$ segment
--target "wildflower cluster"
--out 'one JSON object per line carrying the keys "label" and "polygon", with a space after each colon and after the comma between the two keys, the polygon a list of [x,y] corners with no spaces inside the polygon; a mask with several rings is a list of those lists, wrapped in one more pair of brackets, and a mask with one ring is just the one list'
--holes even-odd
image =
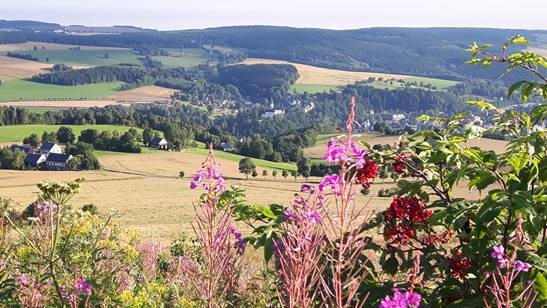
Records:
{"label": "wildflower cluster", "polygon": [[425,209],[426,205],[424,201],[416,197],[408,197],[398,196],[393,199],[391,204],[384,214],[384,218],[386,225],[384,233],[385,237],[389,239],[393,243],[401,245],[406,244],[410,239],[414,238],[415,234],[414,225],[420,223],[424,223],[427,219],[433,215],[433,212]]}
{"label": "wildflower cluster", "polygon": [[455,277],[464,280],[468,272],[472,265],[471,261],[468,257],[463,257],[461,251],[457,251],[454,256],[448,259],[449,267],[451,271],[452,275],[456,276]]}
{"label": "wildflower cluster", "polygon": [[381,308],[412,308],[419,307],[421,300],[420,294],[413,292],[405,292],[401,293],[399,290],[394,290],[393,299],[387,295],[381,302],[379,306]]}

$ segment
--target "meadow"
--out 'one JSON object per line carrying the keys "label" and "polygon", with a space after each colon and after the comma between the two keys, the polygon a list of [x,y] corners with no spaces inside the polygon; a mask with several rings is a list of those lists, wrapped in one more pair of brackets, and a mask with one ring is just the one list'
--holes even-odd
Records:
{"label": "meadow", "polygon": [[[302,92],[306,91],[312,93],[311,91],[318,92],[328,91],[337,87],[352,84],[359,81],[363,81],[372,78],[388,80],[390,79],[397,80],[401,79],[407,82],[422,82],[436,87],[441,91],[458,83],[454,81],[404,75],[381,73],[365,72],[347,71],[323,68],[307,65],[278,60],[253,58],[249,58],[242,62],[244,64],[257,64],[261,63],[268,64],[290,64],[296,67],[300,76],[293,87],[293,91],[298,92]],[[393,81],[393,84],[389,82],[376,81],[372,86],[379,88],[397,88],[403,86],[402,83]]]}
{"label": "meadow", "polygon": [[[48,125],[35,124],[31,125],[22,125],[0,126],[0,143],[18,142],[20,143],[26,137],[34,133],[41,136],[44,131],[51,132],[56,132],[61,126],[70,127],[76,136],[79,136],[81,131],[92,128],[101,131],[116,131],[122,133],[128,131],[131,127],[126,126],[108,125]],[[137,131],[142,132],[141,128],[135,128]]]}
{"label": "meadow", "polygon": [[45,100],[91,100],[111,95],[120,91],[120,87],[123,83],[117,82],[71,86],[54,85],[38,83],[20,79],[14,79],[1,82],[3,83],[0,86],[0,101],[22,101]]}
{"label": "meadow", "polygon": [[172,48],[168,49],[170,56],[152,56],[153,59],[161,62],[165,67],[170,68],[181,67],[188,68],[193,67],[206,62],[207,58],[206,52],[200,48]]}
{"label": "meadow", "polygon": [[50,63],[54,64],[59,63],[76,66],[91,66],[110,65],[123,63],[134,64],[141,64],[141,63],[136,54],[129,50],[47,50],[32,50],[20,51],[33,56],[39,58],[41,63]]}

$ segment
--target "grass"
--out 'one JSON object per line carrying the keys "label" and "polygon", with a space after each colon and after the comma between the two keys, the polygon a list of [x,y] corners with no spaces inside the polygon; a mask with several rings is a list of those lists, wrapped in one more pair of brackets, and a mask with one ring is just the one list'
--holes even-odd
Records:
{"label": "grass", "polygon": [[187,68],[193,67],[206,62],[207,60],[207,56],[205,51],[199,48],[174,48],[169,50],[171,56],[156,56],[152,57],[153,59],[161,62],[165,67],[170,68],[182,67]]}
{"label": "grass", "polygon": [[103,83],[83,85],[73,86],[65,86],[37,83],[25,80],[18,79],[14,79],[3,82],[0,86],[0,101],[21,101],[44,100],[85,100],[94,99],[114,94],[118,92],[120,87],[123,83],[119,82]]}
{"label": "grass", "polygon": [[[51,50],[47,49],[45,50],[37,50],[19,51],[19,53],[30,54],[40,59],[40,62],[53,64],[60,63],[77,66],[93,66],[110,65],[123,63],[136,64],[141,64],[141,62],[136,54],[129,50]],[[108,58],[105,58],[105,54],[108,54]]]}
{"label": "grass", "polygon": [[[293,163],[277,162],[273,162],[265,160],[253,158],[252,159],[257,167],[273,169],[279,170],[296,171],[297,169],[296,165]],[[226,152],[220,151],[216,151],[214,156],[222,159],[237,162],[246,157],[237,154]],[[193,149],[189,149],[184,152],[188,153],[206,155],[207,155],[209,149],[201,148],[195,148]]]}
{"label": "grass", "polygon": [[306,84],[293,84],[290,89],[293,93],[302,93],[307,92],[311,94],[315,93],[319,93],[328,92],[332,90],[336,91],[337,89],[338,91],[338,86],[328,85]]}
{"label": "grass", "polygon": [[[0,143],[17,142],[21,142],[26,137],[34,133],[40,137],[44,131],[55,132],[62,126],[70,127],[76,136],[79,136],[81,131],[92,128],[101,131],[117,131],[121,133],[128,131],[131,127],[126,126],[108,125],[12,125],[10,126],[0,126]],[[136,128],[140,133],[143,129]]]}

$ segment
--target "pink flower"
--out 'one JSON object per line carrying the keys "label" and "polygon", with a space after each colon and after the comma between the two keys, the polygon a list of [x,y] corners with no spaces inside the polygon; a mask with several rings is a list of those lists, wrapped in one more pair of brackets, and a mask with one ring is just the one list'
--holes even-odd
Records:
{"label": "pink flower", "polygon": [[497,261],[500,266],[504,265],[507,261],[506,257],[505,259],[504,247],[501,245],[496,245],[498,246],[494,246],[491,253],[491,257]]}
{"label": "pink flower", "polygon": [[315,191],[309,184],[303,184],[301,187],[300,192],[305,193],[303,192],[307,192],[311,194],[312,193]]}
{"label": "pink flower", "polygon": [[306,213],[306,216],[308,220],[309,221],[316,224],[320,224],[321,222],[321,218],[317,211],[313,211],[313,212]]}
{"label": "pink flower", "polygon": [[92,290],[92,288],[91,284],[87,283],[85,279],[82,277],[80,277],[76,282],[74,287],[75,291],[79,293],[83,293],[90,294]]}
{"label": "pink flower", "polygon": [[332,164],[339,164],[352,163],[356,164],[356,168],[361,168],[364,166],[367,153],[366,151],[358,147],[359,146],[350,139],[346,145],[333,139],[331,139],[327,145],[327,151],[324,157],[324,160]]}
{"label": "pink flower", "polygon": [[340,193],[340,176],[337,174],[331,174],[333,175],[328,175],[324,176],[324,177],[318,186],[319,190],[323,192],[324,191],[326,187],[330,187],[333,191],[335,194],[339,195]]}
{"label": "pink flower", "polygon": [[288,209],[283,212],[284,217],[284,221],[287,221],[292,219],[293,215],[293,213],[289,210]]}
{"label": "pink flower", "polygon": [[18,279],[19,284],[24,285],[28,282],[28,281],[27,277],[23,274],[19,276]]}
{"label": "pink flower", "polygon": [[531,265],[529,263],[523,262],[519,260],[517,260],[514,264],[514,266],[515,270],[520,271],[522,271],[527,272],[531,267]]}
{"label": "pink flower", "polygon": [[203,176],[203,171],[199,170],[201,171],[198,171],[192,180],[190,184],[190,187],[191,189],[195,189],[201,181],[201,180]]}
{"label": "pink flower", "polygon": [[379,308],[400,308],[415,307],[419,307],[421,301],[421,297],[419,293],[409,292],[401,293],[397,290],[394,291],[393,299],[387,295],[381,302]]}

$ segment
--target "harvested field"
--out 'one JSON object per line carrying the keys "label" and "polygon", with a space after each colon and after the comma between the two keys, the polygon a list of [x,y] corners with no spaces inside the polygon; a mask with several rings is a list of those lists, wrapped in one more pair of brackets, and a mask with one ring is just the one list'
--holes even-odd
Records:
{"label": "harvested field", "polygon": [[119,102],[140,102],[161,101],[165,101],[169,100],[171,96],[176,90],[155,86],[145,86],[120,92],[103,98],[103,99],[108,100]]}
{"label": "harvested field", "polygon": [[50,64],[46,64],[38,62],[14,58],[0,55],[0,80],[14,79],[21,78],[29,78],[36,74],[43,73],[47,73],[49,69],[54,65]]}
{"label": "harvested field", "polygon": [[[103,214],[115,209],[123,214],[114,220],[129,228],[139,231],[144,238],[156,240],[166,243],[182,231],[191,231],[191,223],[193,219],[193,203],[201,192],[189,190],[189,181],[204,159],[204,155],[188,153],[154,152],[154,154],[140,154],[106,155],[99,158],[105,170],[77,172],[49,172],[0,170],[0,196],[12,199],[20,210],[35,199],[37,191],[36,184],[47,179],[66,181],[81,177],[87,178],[80,193],[72,201],[73,206],[80,207],[85,204],[94,203]],[[263,204],[276,203],[288,205],[304,180],[300,177],[296,183],[293,178],[284,179],[279,176],[275,179],[270,175],[246,181],[243,175],[238,172],[238,162],[219,158],[218,159],[229,184],[238,186],[246,190],[246,201],[251,204]],[[380,181],[373,185],[369,196],[358,195],[358,202],[368,207],[372,211],[382,210],[390,204],[391,198],[377,197],[378,190],[391,187],[394,183]],[[463,187],[456,191],[456,195],[476,196],[476,192],[470,193]],[[187,175],[183,180],[177,177],[179,170],[184,170]],[[310,182],[317,182],[318,178],[310,178]],[[259,175],[263,169],[258,167]]]}
{"label": "harvested field", "polygon": [[[321,159],[325,152],[327,142],[332,138],[337,138],[341,135],[332,134],[330,135],[322,135],[318,136],[317,143],[312,147],[305,149],[303,154],[312,159]],[[366,142],[371,145],[380,144],[388,144],[393,145],[397,143],[400,137],[401,136],[388,136],[380,134],[363,134],[354,136],[354,140],[358,140]],[[469,141],[467,146],[472,147],[479,147],[486,150],[492,150],[498,153],[503,152],[507,143],[506,141],[482,138]]]}
{"label": "harvested field", "polygon": [[307,85],[308,87],[312,85],[319,85],[323,87],[330,86],[339,86],[353,84],[358,81],[366,80],[371,77],[375,78],[392,79],[400,79],[428,83],[438,87],[439,89],[443,89],[455,85],[457,82],[445,80],[404,75],[380,73],[347,71],[324,68],[278,60],[253,58],[249,58],[242,62],[244,64],[290,64],[296,67],[300,76],[296,83],[298,85]]}

